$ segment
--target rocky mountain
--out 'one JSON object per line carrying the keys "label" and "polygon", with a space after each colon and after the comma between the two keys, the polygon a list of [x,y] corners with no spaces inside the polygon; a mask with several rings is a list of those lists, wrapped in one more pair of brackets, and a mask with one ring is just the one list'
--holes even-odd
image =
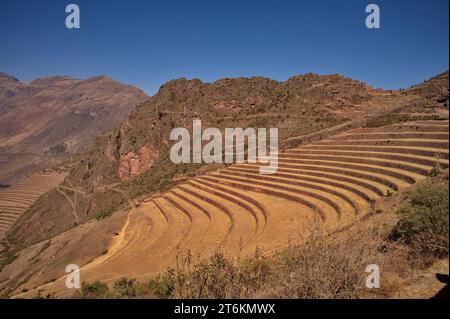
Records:
{"label": "rocky mountain", "polygon": [[[74,206],[55,190],[43,197],[25,213],[11,229],[7,237],[10,244],[21,248],[56,235],[90,219],[103,219],[121,208],[126,208],[132,201],[164,190],[181,180],[217,167],[217,165],[174,165],[169,158],[169,149],[173,142],[169,138],[171,130],[176,127],[191,128],[193,119],[202,119],[202,127],[216,127],[222,129],[229,127],[279,127],[280,142],[287,140],[301,141],[315,132],[320,132],[320,138],[326,136],[327,130],[344,124],[359,127],[366,123],[388,125],[390,120],[401,121],[415,116],[419,112],[431,118],[443,116],[442,105],[415,92],[375,89],[361,82],[338,75],[326,75],[306,74],[293,77],[283,83],[262,77],[222,79],[212,83],[205,83],[199,80],[176,79],[163,85],[158,93],[139,105],[118,127],[98,137],[92,147],[70,164],[66,164],[69,176],[64,187],[76,190],[84,195],[76,197]],[[43,221],[50,219],[54,221],[50,224]],[[73,215],[80,216],[76,221]],[[68,79],[58,79],[64,82]]]}
{"label": "rocky mountain", "polygon": [[[0,242],[0,291],[15,297],[35,296],[41,292],[67,296],[64,271],[67,264],[74,263],[82,267],[83,279],[89,282],[101,281],[111,285],[121,277],[147,280],[173,266],[184,256],[206,257],[220,245],[228,256],[255,256],[255,250],[267,254],[292,244],[292,238],[302,241],[319,226],[321,231],[342,231],[357,222],[380,216],[392,209],[387,204],[405,196],[404,190],[415,183],[448,168],[448,111],[443,100],[431,92],[444,92],[448,87],[448,76],[439,76],[408,90],[395,91],[375,89],[363,83],[337,75],[305,74],[280,82],[261,77],[224,79],[211,83],[182,79],[171,81],[162,86],[158,93],[139,105],[118,127],[100,135],[86,151],[60,165],[68,176],[62,183],[35,201],[4,190],[3,232],[7,235]],[[190,164],[172,164],[169,155],[171,130],[176,127],[192,128],[193,119],[202,119],[202,127],[278,128],[282,149],[279,155],[279,173],[271,176],[259,174],[256,165]],[[10,204],[27,200],[27,205],[20,213]],[[377,229],[383,222],[376,221]]]}
{"label": "rocky mountain", "polygon": [[0,74],[0,183],[11,183],[23,176],[37,169],[46,168],[59,163],[70,155],[78,153],[88,145],[93,142],[96,136],[119,125],[134,108],[138,104],[147,100],[148,96],[138,88],[120,83],[104,76],[93,77],[83,80],[76,79],[65,76],[55,76],[37,79],[28,84],[4,73]]}

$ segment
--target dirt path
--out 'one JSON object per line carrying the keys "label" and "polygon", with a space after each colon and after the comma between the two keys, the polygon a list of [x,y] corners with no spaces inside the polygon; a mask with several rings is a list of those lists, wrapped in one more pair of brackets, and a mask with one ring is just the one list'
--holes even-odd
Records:
{"label": "dirt path", "polygon": [[[72,214],[74,217],[77,224],[79,224],[80,220],[80,219],[76,211],[76,203],[75,205],[76,200],[76,196],[74,195],[74,201],[70,199],[70,197],[61,189],[69,189],[67,188],[55,187],[56,191],[65,197],[66,199],[70,204],[72,208]],[[73,193],[75,194],[77,193]]]}

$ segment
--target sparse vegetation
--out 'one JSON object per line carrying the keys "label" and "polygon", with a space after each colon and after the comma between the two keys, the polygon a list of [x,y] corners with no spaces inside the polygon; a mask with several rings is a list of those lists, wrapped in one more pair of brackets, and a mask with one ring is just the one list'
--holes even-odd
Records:
{"label": "sparse vegetation", "polygon": [[95,218],[98,220],[102,220],[102,219],[110,217],[120,206],[123,202],[124,201],[119,201],[117,202],[113,202],[111,206],[108,207],[103,209],[98,213],[97,214]]}
{"label": "sparse vegetation", "polygon": [[6,266],[12,263],[17,257],[17,255],[13,252],[8,250],[6,251],[1,252],[0,257],[0,271]]}
{"label": "sparse vegetation", "polygon": [[404,114],[389,113],[378,116],[370,118],[365,122],[365,127],[372,128],[380,127],[394,124],[404,122],[415,120],[439,120],[441,116],[435,115],[428,115],[414,116],[414,117]]}
{"label": "sparse vegetation", "polygon": [[80,298],[89,299],[93,299],[99,296],[106,297],[106,293],[108,292],[108,288],[105,284],[100,282],[101,281],[97,281],[93,283],[82,283],[82,286],[80,290],[79,295]]}
{"label": "sparse vegetation", "polygon": [[395,240],[401,241],[412,247],[413,257],[420,263],[428,264],[437,258],[448,256],[449,240],[449,197],[448,182],[438,178],[433,178],[419,185],[415,189],[410,191],[408,201],[399,207],[398,212],[400,218],[397,224],[392,231],[391,237]]}
{"label": "sparse vegetation", "polygon": [[50,154],[55,155],[65,153],[67,150],[67,145],[64,143],[61,143],[57,144],[50,146],[49,151]]}
{"label": "sparse vegetation", "polygon": [[[360,298],[370,295],[363,284],[366,274],[364,270],[367,264],[377,263],[389,271],[400,265],[389,265],[389,263],[398,263],[403,251],[382,238],[377,230],[366,228],[355,232],[347,238],[326,237],[320,236],[314,237],[302,246],[289,248],[269,259],[258,254],[253,258],[247,259],[237,264],[218,249],[209,259],[193,265],[184,264],[177,268],[173,268],[143,284],[132,279],[121,278],[110,288],[101,283],[83,284],[81,292],[76,294],[74,298],[195,298],[352,298]],[[388,291],[380,291],[381,296]]]}

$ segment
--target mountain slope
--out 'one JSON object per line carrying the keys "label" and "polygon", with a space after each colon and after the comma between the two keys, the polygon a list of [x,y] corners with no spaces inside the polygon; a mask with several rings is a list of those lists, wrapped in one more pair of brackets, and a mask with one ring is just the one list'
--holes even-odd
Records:
{"label": "mountain slope", "polygon": [[426,81],[418,85],[414,86],[407,90],[407,92],[417,94],[437,102],[438,103],[443,103],[448,109],[449,103],[449,72],[447,71],[433,77]]}
{"label": "mountain slope", "polygon": [[[325,138],[337,130],[327,130],[333,127],[342,127],[341,123],[349,123],[356,128],[367,121],[372,125],[392,119],[398,121],[405,116],[402,112],[427,114],[432,118],[443,107],[419,95],[396,91],[375,90],[361,82],[337,75],[325,75],[305,74],[280,82],[261,77],[224,79],[211,83],[204,83],[199,80],[180,79],[171,81],[162,86],[157,94],[138,106],[118,128],[98,137],[92,147],[69,166],[70,174],[63,187],[80,189],[86,195],[75,198],[77,214],[80,218],[79,223],[84,223],[91,219],[102,219],[109,216],[117,210],[126,208],[131,199],[144,198],[150,194],[164,191],[179,181],[217,167],[221,165],[175,165],[169,159],[169,149],[173,142],[169,140],[170,131],[176,127],[191,128],[193,119],[201,119],[203,127],[218,127],[222,130],[226,127],[278,127],[281,141],[295,137],[293,146],[303,140],[318,139],[310,134],[320,131],[319,138]],[[67,230],[76,223],[72,213],[72,204],[56,191],[52,191],[35,203],[17,222],[10,230],[7,237],[10,244],[18,249],[51,237]],[[56,220],[50,227],[41,221],[49,219]],[[56,222],[63,217],[65,222]]]}
{"label": "mountain slope", "polygon": [[[442,169],[448,169],[448,120],[407,122],[376,128],[365,128],[349,130],[318,142],[286,150],[279,156],[279,171],[273,175],[260,175],[256,164],[236,164],[217,171],[192,178],[164,192],[147,198],[129,212],[123,226],[102,255],[87,263],[84,255],[76,253],[73,241],[87,236],[80,226],[80,236],[73,232],[70,237],[65,233],[53,238],[48,251],[40,253],[42,242],[23,250],[17,260],[0,273],[0,291],[4,279],[13,278],[10,282],[4,282],[3,287],[10,287],[20,281],[26,274],[17,275],[18,266],[35,256],[40,265],[25,267],[25,271],[32,279],[20,288],[26,288],[26,296],[32,296],[39,290],[64,296],[74,293],[65,287],[65,279],[62,264],[76,261],[80,265],[83,281],[93,282],[99,280],[110,284],[124,276],[144,281],[187,258],[208,258],[218,247],[230,257],[245,258],[259,252],[269,255],[287,246],[300,244],[314,232],[321,231],[325,234],[339,232],[359,221],[367,219],[383,207],[378,201],[425,179],[438,163]],[[66,240],[67,248],[54,252]],[[58,279],[49,281],[48,270]],[[45,272],[40,273],[41,264],[48,265]],[[48,258],[52,258],[58,266],[48,263]],[[92,223],[87,223],[85,227],[97,227]],[[100,231],[105,226],[97,222]]]}
{"label": "mountain slope", "polygon": [[148,99],[147,95],[135,87],[122,84],[106,77],[94,77],[83,80],[74,79],[69,77],[48,77],[34,80],[30,83],[24,83],[11,76],[0,72],[0,160],[1,164],[0,175],[0,183],[11,183],[34,170],[51,166],[59,162],[69,154],[78,153],[93,141],[96,136],[105,131],[115,127],[133,110],[136,105]]}
{"label": "mountain slope", "polygon": [[[129,264],[130,276],[163,270],[149,265],[154,262],[163,268],[174,261],[177,243],[195,243],[198,250],[207,252],[218,240],[229,244],[230,252],[235,252],[243,243],[250,248],[244,252],[250,253],[256,243],[266,251],[283,247],[291,240],[290,235],[300,232],[308,234],[310,222],[322,221],[327,230],[342,226],[374,209],[373,200],[409,185],[429,174],[436,163],[448,167],[448,110],[440,103],[416,93],[374,89],[360,82],[337,75],[323,76],[307,74],[281,82],[263,78],[223,79],[210,84],[195,80],[178,79],[163,85],[157,94],[138,106],[119,127],[98,137],[90,149],[64,164],[69,172],[68,178],[54,190],[43,196],[22,215],[7,233],[3,257],[11,263],[11,256],[19,256],[0,274],[20,284],[33,275],[27,288],[61,276],[61,265],[77,260],[77,264],[93,267],[91,276],[116,274]],[[289,141],[280,159],[280,172],[275,176],[260,176],[252,165],[174,165],[168,157],[170,131],[175,127],[191,128],[193,119],[202,119],[202,127],[279,127],[280,142]],[[45,266],[30,261],[50,240],[50,247],[45,253],[53,261],[50,266],[42,259]],[[102,236],[102,250],[92,247],[93,232]],[[163,263],[157,258],[142,257],[146,254],[164,254]],[[100,263],[108,267],[106,272],[93,271]],[[4,288],[16,287],[12,282],[4,282]],[[280,236],[266,239],[264,233]],[[45,274],[33,276],[44,267]],[[210,246],[197,245],[200,239]]]}

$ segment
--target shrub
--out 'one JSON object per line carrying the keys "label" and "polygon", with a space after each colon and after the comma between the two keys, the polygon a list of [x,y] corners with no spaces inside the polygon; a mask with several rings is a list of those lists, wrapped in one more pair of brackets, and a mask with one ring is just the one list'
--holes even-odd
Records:
{"label": "shrub", "polygon": [[[396,243],[385,242],[378,228],[358,227],[343,236],[330,236],[318,235],[298,247],[290,247],[270,258],[262,257],[258,249],[254,257],[241,261],[227,257],[219,248],[209,259],[199,261],[192,266],[183,257],[177,267],[169,270],[145,283],[140,283],[132,279],[123,278],[116,282],[110,292],[105,285],[98,282],[89,285],[84,283],[80,295],[84,298],[174,298],[191,299],[226,298],[356,298],[388,295],[397,288],[395,281],[390,281],[389,273],[405,275],[405,255]],[[367,264],[377,264],[383,269],[382,288],[376,292],[365,289],[366,269]]]}
{"label": "shrub", "polygon": [[433,177],[438,177],[442,175],[443,173],[443,171],[439,164],[435,165],[430,171],[430,176]]}
{"label": "shrub", "polygon": [[186,263],[183,268],[173,268],[168,270],[164,275],[157,277],[149,282],[148,286],[156,297],[165,298],[239,298],[252,296],[256,291],[262,287],[264,283],[268,278],[270,267],[264,258],[255,258],[247,260],[240,265],[235,265],[219,248],[209,259],[198,262],[192,268]]}
{"label": "shrub", "polygon": [[87,283],[83,282],[82,286],[79,293],[79,297],[84,299],[88,299],[105,298],[108,296],[109,289],[106,284],[103,283],[99,281],[96,281],[92,283]]}
{"label": "shrub", "polygon": [[164,275],[155,277],[148,282],[146,286],[151,292],[155,296],[161,299],[167,299],[171,297],[174,290],[176,280],[174,279],[177,274],[174,269],[168,269]]}
{"label": "shrub", "polygon": [[65,143],[59,143],[61,144],[56,144],[51,146],[49,149],[50,154],[58,154],[65,153],[67,151],[67,147]]}
{"label": "shrub", "polygon": [[320,236],[314,236],[302,246],[285,251],[282,260],[275,268],[276,278],[271,280],[276,284],[268,291],[269,297],[282,298],[325,299],[359,298],[365,290],[364,281],[367,275],[364,271],[368,264],[377,264],[382,267],[386,255],[379,250],[384,244],[378,232],[365,228],[356,231],[345,238],[336,238]]}
{"label": "shrub", "polygon": [[114,293],[118,295],[123,298],[124,297],[136,297],[138,294],[136,284],[136,280],[134,279],[121,278],[113,284]]}
{"label": "shrub", "polygon": [[449,225],[448,198],[449,194],[448,189],[448,185],[435,179],[419,184],[416,189],[409,192],[409,198],[408,202],[400,206],[397,212],[401,217],[391,233],[391,239],[402,241],[412,247],[417,257],[422,257],[426,259],[448,255],[448,247],[449,243],[448,239]]}

